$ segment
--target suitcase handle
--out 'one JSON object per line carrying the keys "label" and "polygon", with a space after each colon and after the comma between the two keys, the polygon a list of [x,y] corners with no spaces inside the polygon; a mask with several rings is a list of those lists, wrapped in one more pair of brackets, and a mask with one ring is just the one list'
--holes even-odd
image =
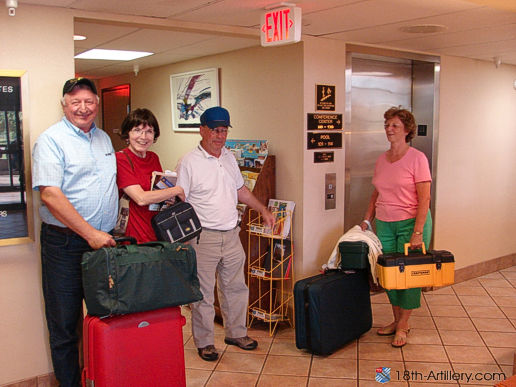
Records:
{"label": "suitcase handle", "polygon": [[133,237],[127,236],[124,236],[120,237],[115,237],[114,239],[117,244],[119,244],[124,242],[128,242],[131,244],[137,244],[137,240]]}
{"label": "suitcase handle", "polygon": [[[405,256],[408,256],[408,249],[410,245],[410,243],[405,243],[404,246],[404,252]],[[423,254],[426,254],[426,248],[424,242],[422,242],[422,247],[421,247]]]}
{"label": "suitcase handle", "polygon": [[[151,247],[160,247],[162,251],[164,249],[171,244],[170,242],[162,241],[153,241],[151,242],[147,242],[140,244],[138,244],[138,246],[127,245],[125,246],[128,252],[133,254],[139,252],[138,247],[146,246]],[[188,247],[184,245],[186,244],[180,243],[176,243],[177,245],[175,249],[177,252],[181,250],[188,250]]]}

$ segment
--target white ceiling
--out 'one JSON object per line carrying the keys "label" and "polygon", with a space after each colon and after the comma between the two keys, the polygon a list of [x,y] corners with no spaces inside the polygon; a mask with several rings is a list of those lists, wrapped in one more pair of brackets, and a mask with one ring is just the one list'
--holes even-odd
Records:
{"label": "white ceiling", "polygon": [[[266,7],[280,3],[270,0],[19,0],[18,12],[22,12],[24,4],[44,5],[73,9],[76,16],[75,33],[87,36],[87,40],[74,42],[76,55],[91,48],[124,49],[155,52],[151,56],[127,62],[76,59],[76,73],[94,78],[132,72],[134,64],[138,64],[140,70],[203,56],[259,45],[259,29],[260,17]],[[516,0],[291,0],[303,10],[303,34],[359,44],[368,44],[397,49],[435,54],[451,55],[491,61],[498,56],[502,63],[516,65]],[[400,27],[429,24],[446,26],[445,31],[427,34],[403,32]]]}

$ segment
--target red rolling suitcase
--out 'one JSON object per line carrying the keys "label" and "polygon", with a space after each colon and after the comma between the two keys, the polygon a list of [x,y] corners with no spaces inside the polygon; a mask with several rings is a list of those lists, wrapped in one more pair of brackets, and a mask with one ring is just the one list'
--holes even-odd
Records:
{"label": "red rolling suitcase", "polygon": [[89,315],[85,317],[83,330],[84,340],[84,368],[82,376],[83,387],[122,387],[136,386],[140,387],[173,386],[186,386],[184,354],[182,328],[186,321],[182,315],[179,307],[171,307],[150,311],[110,317],[102,319]]}

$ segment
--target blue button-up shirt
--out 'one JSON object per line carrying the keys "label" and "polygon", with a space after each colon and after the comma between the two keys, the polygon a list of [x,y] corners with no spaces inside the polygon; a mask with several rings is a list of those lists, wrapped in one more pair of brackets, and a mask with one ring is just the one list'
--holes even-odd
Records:
{"label": "blue button-up shirt", "polygon": [[[110,138],[105,132],[93,125],[89,133],[84,133],[64,117],[61,121],[50,127],[39,136],[33,148],[32,186],[34,190],[39,190],[39,186],[54,186],[60,189],[83,218],[94,228],[107,232],[113,229],[116,222],[118,203],[118,193],[116,183],[116,160],[114,151]],[[54,217],[46,206],[42,205],[40,209],[40,217],[43,222],[63,227],[66,227]]]}

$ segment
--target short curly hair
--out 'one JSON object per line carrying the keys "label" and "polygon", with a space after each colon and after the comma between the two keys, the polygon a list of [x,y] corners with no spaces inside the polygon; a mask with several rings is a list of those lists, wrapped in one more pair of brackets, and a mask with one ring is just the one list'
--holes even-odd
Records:
{"label": "short curly hair", "polygon": [[147,125],[153,128],[154,132],[154,141],[156,141],[160,134],[159,124],[156,118],[153,113],[149,110],[145,108],[140,108],[132,111],[128,114],[124,120],[121,125],[121,133],[120,135],[122,139],[129,139],[129,132],[134,128],[142,124]]}
{"label": "short curly hair", "polygon": [[400,107],[392,107],[385,112],[384,115],[385,122],[390,119],[398,117],[404,125],[406,131],[408,132],[405,138],[406,143],[408,143],[415,137],[416,131],[416,123],[413,114],[409,111]]}

